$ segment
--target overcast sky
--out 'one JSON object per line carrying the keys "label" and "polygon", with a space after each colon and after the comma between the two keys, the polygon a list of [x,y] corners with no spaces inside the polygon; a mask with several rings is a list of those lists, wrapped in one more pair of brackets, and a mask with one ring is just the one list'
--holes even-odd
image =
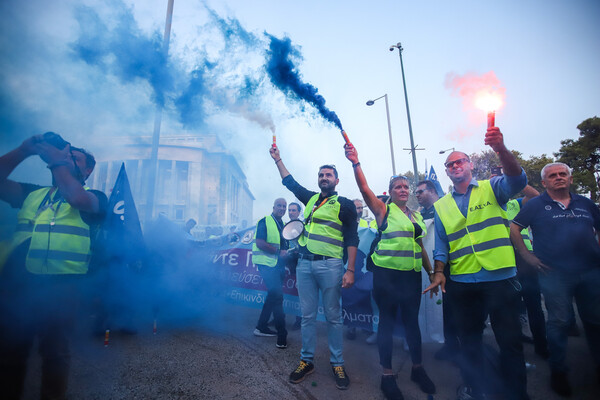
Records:
{"label": "overcast sky", "polygon": [[[598,1],[521,0],[517,1],[318,1],[257,0],[175,1],[168,63],[156,57],[156,47],[163,37],[167,0],[121,1],[27,1],[5,0],[0,3],[2,131],[0,147],[3,153],[31,134],[52,130],[83,146],[113,135],[152,135],[155,104],[165,104],[163,134],[200,134],[214,131],[238,158],[256,200],[254,208],[255,219],[271,211],[273,198],[293,199],[282,185],[268,152],[274,126],[283,161],[299,182],[315,190],[317,167],[328,162],[337,165],[340,173],[339,193],[350,198],[359,197],[349,161],[345,160],[339,130],[319,116],[311,106],[285,95],[271,84],[264,66],[270,35],[280,39],[288,37],[302,58],[294,59],[303,81],[316,87],[329,109],[336,112],[355,147],[373,191],[383,192],[392,173],[384,99],[367,108],[366,101],[388,93],[397,173],[412,170],[409,137],[398,51],[389,52],[390,45],[401,42],[414,138],[420,172],[433,164],[445,188],[448,182],[439,150],[455,147],[468,153],[484,151],[485,114],[466,104],[447,84],[451,77],[496,77],[506,103],[497,113],[496,122],[505,135],[506,146],[527,156],[556,153],[562,140],[579,136],[576,126],[585,119],[599,114],[600,106],[600,33]],[[40,166],[31,160],[14,175],[28,178],[28,168]]]}

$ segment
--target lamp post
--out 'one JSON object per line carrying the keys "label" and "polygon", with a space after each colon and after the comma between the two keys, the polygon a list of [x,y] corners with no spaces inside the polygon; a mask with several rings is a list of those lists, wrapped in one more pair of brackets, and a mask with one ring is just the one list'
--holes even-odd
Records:
{"label": "lamp post", "polygon": [[378,99],[384,98],[385,100],[386,111],[388,128],[389,139],[392,165],[393,174],[395,177],[396,173],[395,162],[393,144],[390,118],[388,100],[388,96],[389,95],[385,94],[373,100],[366,101],[366,106],[372,106]]}
{"label": "lamp post", "polygon": [[399,41],[396,45],[391,45],[389,49],[391,51],[398,49],[401,67],[402,78],[403,84],[407,116],[409,131],[410,140],[413,165],[415,182],[415,187],[419,180],[418,175],[417,163],[416,158],[416,148],[414,144],[412,129],[410,114],[405,78],[403,66],[402,53],[403,49]]}
{"label": "lamp post", "polygon": [[444,150],[439,151],[439,154],[443,154],[448,151],[452,150],[454,153],[455,149],[453,146],[452,148],[451,148]]}

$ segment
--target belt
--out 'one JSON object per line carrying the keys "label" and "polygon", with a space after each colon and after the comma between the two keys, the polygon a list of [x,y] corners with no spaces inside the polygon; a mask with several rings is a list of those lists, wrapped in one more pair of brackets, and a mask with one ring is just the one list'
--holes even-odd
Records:
{"label": "belt", "polygon": [[301,253],[298,255],[300,259],[308,260],[313,261],[317,261],[329,259],[335,257],[331,257],[320,255],[312,254],[305,254]]}

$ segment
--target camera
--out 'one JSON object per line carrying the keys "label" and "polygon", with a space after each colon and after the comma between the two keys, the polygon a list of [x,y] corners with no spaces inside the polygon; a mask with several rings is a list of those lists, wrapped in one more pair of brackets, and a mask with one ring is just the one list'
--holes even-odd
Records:
{"label": "camera", "polygon": [[43,134],[43,140],[49,144],[50,144],[55,147],[62,150],[63,149],[68,145],[70,145],[70,143],[64,140],[60,135],[53,132],[47,132]]}

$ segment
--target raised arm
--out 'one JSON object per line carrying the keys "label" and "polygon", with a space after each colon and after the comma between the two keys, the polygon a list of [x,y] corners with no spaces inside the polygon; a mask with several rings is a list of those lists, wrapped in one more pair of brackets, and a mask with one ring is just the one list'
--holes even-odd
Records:
{"label": "raised arm", "polygon": [[7,179],[17,166],[30,156],[38,154],[37,144],[43,140],[41,135],[36,135],[27,139],[18,147],[0,157],[0,199],[12,204],[20,203],[18,202],[23,196],[22,186],[20,183]]}
{"label": "raised arm", "polygon": [[386,205],[379,199],[377,197],[369,187],[359,161],[358,160],[358,154],[356,148],[351,144],[345,144],[344,146],[346,158],[352,162],[355,178],[360,192],[366,204],[375,216],[378,225],[380,227],[386,212]]}
{"label": "raised arm", "polygon": [[281,158],[278,147],[274,145],[269,148],[269,151],[271,156],[274,160],[279,172],[282,179],[290,175]]}
{"label": "raised arm", "polygon": [[534,188],[530,185],[526,185],[524,189],[522,191],[524,195],[521,205],[523,206],[530,200],[535,197],[539,196],[540,193]]}

